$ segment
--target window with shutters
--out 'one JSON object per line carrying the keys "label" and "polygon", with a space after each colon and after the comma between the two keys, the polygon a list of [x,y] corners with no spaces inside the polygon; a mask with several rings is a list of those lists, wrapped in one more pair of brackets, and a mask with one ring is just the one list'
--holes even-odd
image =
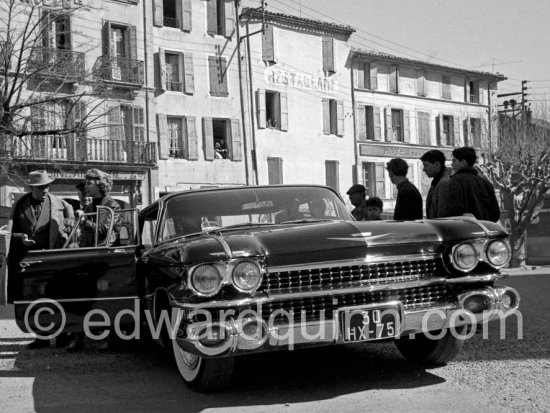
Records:
{"label": "window with shutters", "polygon": [[381,141],[380,109],[381,108],[370,106],[359,106],[358,116],[359,120],[358,125],[358,134],[360,140],[374,140]]}
{"label": "window with shutters", "polygon": [[430,114],[426,112],[418,112],[417,115],[418,137],[418,144],[429,145],[431,144],[430,127]]}
{"label": "window with shutters", "polygon": [[449,76],[443,75],[441,79],[442,83],[442,98],[445,99],[451,99],[451,79]]}
{"label": "window with shutters", "polygon": [[153,0],[153,24],[158,27],[168,27],[180,29],[184,31],[191,31],[191,0]]}
{"label": "window with shutters", "polygon": [[178,7],[181,3],[176,0],[163,0],[163,26],[168,27],[179,28],[180,26]]}
{"label": "window with shutters", "polygon": [[213,35],[220,35],[231,38],[235,30],[236,19],[235,16],[235,6],[233,0],[206,0],[207,14],[207,33]]}
{"label": "window with shutters", "polygon": [[337,192],[339,192],[339,161],[330,160],[325,161],[326,182],[326,186],[327,186],[333,189]]}
{"label": "window with shutters", "polygon": [[327,74],[332,74],[336,72],[335,57],[335,42],[334,38],[330,37],[322,37],[322,55],[323,71]]}
{"label": "window with shutters", "polygon": [[468,97],[468,101],[471,103],[480,103],[479,81],[468,81],[468,92],[469,90]]}
{"label": "window with shutters", "polygon": [[344,108],[343,101],[332,99],[322,99],[323,109],[323,134],[334,134],[338,136],[343,136],[344,132]]}
{"label": "window with shutters", "polygon": [[477,148],[481,148],[482,126],[480,118],[470,118],[469,120],[468,143],[465,142],[466,145],[472,146]]}
{"label": "window with shutters", "polygon": [[422,70],[418,70],[416,73],[416,94],[419,96],[427,96],[426,79],[426,72]]}
{"label": "window with shutters", "polygon": [[169,157],[178,158],[185,158],[184,146],[183,144],[182,121],[182,117],[167,117],[167,131],[168,136],[167,140],[169,145]]}
{"label": "window with shutters", "polygon": [[272,91],[260,89],[256,93],[258,124],[258,128],[262,129],[265,128],[275,129],[283,131],[288,131],[288,103],[287,94],[283,92]]}
{"label": "window with shutters", "polygon": [[49,12],[45,12],[41,22],[43,25],[42,32],[42,46],[54,49],[71,49],[70,40],[70,17],[68,14],[64,14]]}
{"label": "window with shutters", "polygon": [[209,56],[209,68],[210,90],[210,95],[218,97],[224,97],[228,96],[228,88],[227,59],[224,57],[213,56]]}
{"label": "window with shutters", "polygon": [[377,79],[377,73],[378,73],[376,64],[367,62],[357,61],[354,68],[354,87],[361,89],[365,89],[376,90],[378,82]]}
{"label": "window with shutters", "polygon": [[267,157],[268,177],[268,185],[274,185],[283,184],[283,162],[282,158],[274,157]]}
{"label": "window with shutters", "polygon": [[240,128],[240,119],[214,118],[203,118],[203,147],[206,160],[217,160],[228,159],[234,161],[241,161],[243,156],[242,151],[242,140]]}
{"label": "window with shutters", "polygon": [[392,140],[402,142],[404,141],[403,114],[403,110],[397,109],[391,109],[391,120],[392,136]]}
{"label": "window with shutters", "polygon": [[453,116],[445,115],[440,115],[438,118],[438,131],[439,145],[448,146],[454,146],[454,121]]}
{"label": "window with shutters", "polygon": [[159,78],[160,89],[164,91],[169,91],[182,92],[186,94],[194,94],[194,78],[193,57],[191,53],[186,53],[171,51],[166,51],[161,47],[158,54]]}
{"label": "window with shutters", "polygon": [[385,183],[386,179],[386,171],[383,163],[367,162],[362,162],[362,172],[363,184],[367,191],[366,193],[368,197],[376,196],[382,198],[386,198],[386,187]]}

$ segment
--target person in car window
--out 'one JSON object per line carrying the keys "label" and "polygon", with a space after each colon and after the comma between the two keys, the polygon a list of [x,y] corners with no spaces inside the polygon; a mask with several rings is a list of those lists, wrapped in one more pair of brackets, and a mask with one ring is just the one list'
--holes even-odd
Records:
{"label": "person in car window", "polygon": [[[96,212],[98,206],[110,207],[114,212],[121,209],[120,205],[109,194],[112,188],[112,181],[110,175],[98,169],[89,169],[86,173],[86,195],[92,198],[92,202],[85,212]],[[87,218],[80,221],[80,225],[92,230],[95,235],[97,226],[98,240],[98,244],[103,243],[108,235],[110,225],[109,214],[100,214],[96,222],[95,218]],[[115,215],[114,233],[118,234],[117,216]]]}

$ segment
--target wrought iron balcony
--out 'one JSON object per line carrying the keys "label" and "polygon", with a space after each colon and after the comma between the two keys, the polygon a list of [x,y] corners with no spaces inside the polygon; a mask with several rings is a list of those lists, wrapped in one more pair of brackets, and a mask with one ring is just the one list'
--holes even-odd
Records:
{"label": "wrought iron balcony", "polygon": [[180,23],[178,18],[168,17],[164,17],[163,22],[164,27],[180,28]]}
{"label": "wrought iron balcony", "polygon": [[113,57],[107,56],[100,56],[97,60],[94,66],[94,74],[99,78],[108,81],[142,87],[144,83],[144,62],[139,60]]}
{"label": "wrought iron balcony", "polygon": [[133,141],[78,137],[71,135],[47,135],[43,136],[28,136],[18,139],[12,147],[11,156],[17,159],[63,160],[76,161],[134,164],[154,164],[156,160],[156,143],[139,142]]}
{"label": "wrought iron balcony", "polygon": [[84,78],[85,74],[85,53],[65,49],[61,49],[42,47],[34,47],[28,61],[28,66],[29,70],[34,71],[38,74],[65,78],[74,81]]}

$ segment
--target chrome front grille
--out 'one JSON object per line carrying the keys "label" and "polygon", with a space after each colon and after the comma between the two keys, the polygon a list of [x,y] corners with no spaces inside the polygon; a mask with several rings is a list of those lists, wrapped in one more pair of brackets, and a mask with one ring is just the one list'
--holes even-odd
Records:
{"label": "chrome front grille", "polygon": [[292,292],[304,292],[314,287],[322,286],[328,289],[336,289],[367,285],[406,282],[434,278],[441,266],[440,260],[432,259],[422,260],[387,262],[359,265],[346,265],[318,268],[289,270],[285,271],[269,272],[265,275],[262,286],[263,290],[269,294],[274,294]]}
{"label": "chrome front grille", "polygon": [[363,292],[338,295],[312,296],[305,296],[288,300],[274,301],[267,302],[258,307],[249,307],[245,310],[261,311],[263,319],[267,321],[272,318],[275,323],[288,322],[291,316],[295,322],[331,319],[337,309],[344,307],[375,304],[382,304],[392,301],[400,301],[404,306],[405,310],[423,309],[432,306],[451,302],[456,299],[456,292],[451,291],[451,287],[443,284],[434,284],[427,286],[390,290]]}

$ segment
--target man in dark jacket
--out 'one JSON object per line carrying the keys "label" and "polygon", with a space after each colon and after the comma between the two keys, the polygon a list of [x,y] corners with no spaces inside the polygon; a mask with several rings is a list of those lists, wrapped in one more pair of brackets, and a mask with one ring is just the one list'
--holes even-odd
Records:
{"label": "man in dark jacket", "polygon": [[426,200],[426,214],[427,218],[437,218],[445,216],[445,211],[449,182],[450,182],[449,178],[446,174],[445,161],[446,161],[444,153],[438,150],[430,150],[422,155],[420,159],[423,164],[423,170],[429,178],[433,178]]}
{"label": "man in dark jacket", "polygon": [[[20,262],[30,250],[55,249],[63,248],[68,236],[67,230],[74,224],[74,212],[70,204],[49,193],[49,186],[52,181],[45,170],[31,171],[27,183],[31,191],[20,198],[11,208],[8,226],[8,230],[11,234],[10,244],[8,256],[9,270],[12,274],[16,273]],[[27,348],[34,349],[49,346],[50,340],[36,338]],[[18,284],[15,288],[23,288]]]}
{"label": "man in dark jacket", "polygon": [[402,158],[396,158],[387,163],[387,168],[390,179],[396,186],[398,191],[394,212],[394,220],[408,220],[423,219],[423,214],[422,197],[417,188],[407,179],[408,165]]}
{"label": "man in dark jacket", "polygon": [[450,179],[445,216],[456,216],[468,213],[472,215],[479,220],[498,221],[500,215],[500,211],[493,187],[489,181],[483,177],[479,175],[477,170],[472,166],[476,163],[477,156],[474,148],[468,147],[462,147],[454,150],[452,154],[453,158],[452,165],[454,172]]}

